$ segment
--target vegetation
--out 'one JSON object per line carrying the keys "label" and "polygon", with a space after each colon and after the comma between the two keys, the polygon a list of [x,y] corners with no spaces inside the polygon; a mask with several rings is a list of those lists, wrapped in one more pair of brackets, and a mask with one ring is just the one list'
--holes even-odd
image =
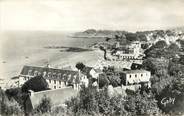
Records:
{"label": "vegetation", "polygon": [[36,106],[35,111],[42,113],[51,112],[52,102],[51,104],[51,99],[46,96],[44,96],[37,107]]}
{"label": "vegetation", "polygon": [[22,115],[23,113],[23,112],[20,105],[13,99],[11,98],[10,100],[8,97],[5,92],[5,90],[4,92],[1,88],[0,90],[0,115]]}
{"label": "vegetation", "polygon": [[[184,77],[183,76],[184,72],[183,57],[181,54],[182,49],[180,49],[178,45],[176,43],[172,43],[168,45],[163,41],[159,41],[151,47],[145,51],[146,57],[146,58],[143,63],[144,69],[151,71],[153,79],[151,80],[152,84],[152,91],[155,96],[155,98],[158,102],[158,106],[161,111],[167,114],[175,115],[179,115],[183,114],[184,108],[183,110],[184,96],[184,80],[183,82]],[[163,103],[163,99],[166,99],[168,103]],[[172,100],[173,98],[173,102],[172,102],[168,100]],[[162,33],[158,33],[161,34],[162,36]]]}
{"label": "vegetation", "polygon": [[114,67],[104,67],[103,71],[104,73],[104,77],[105,75],[108,80],[108,85],[113,85],[111,86],[115,87],[121,86],[121,81],[119,73],[116,73]]}
{"label": "vegetation", "polygon": [[84,88],[80,91],[80,95],[78,97],[74,98],[66,103],[68,108],[75,114],[73,115],[105,115],[114,116],[114,115],[118,116],[122,116],[122,115],[126,116],[143,115],[159,115],[160,113],[156,100],[152,97],[151,93],[146,93],[142,94],[141,95],[139,91],[133,94],[126,96],[128,97],[123,97],[123,95],[121,95],[110,97],[108,93],[107,89],[103,89],[99,91],[93,88]]}
{"label": "vegetation", "polygon": [[[45,96],[40,103],[31,114],[36,116],[43,115],[49,116],[51,115],[56,116],[54,115],[81,116],[92,116],[96,115],[101,116],[105,115],[112,116],[133,116],[140,115],[151,116],[155,115],[159,116],[166,115],[182,115],[184,112],[184,106],[183,108],[184,100],[184,57],[182,53],[184,49],[184,41],[180,40],[176,41],[181,44],[174,43],[168,44],[162,40],[157,42],[152,46],[148,49],[148,45],[142,46],[145,50],[145,54],[146,56],[143,62],[143,67],[141,68],[151,71],[152,76],[151,81],[152,85],[150,90],[148,89],[142,88],[138,91],[126,90],[126,95],[122,94],[111,96],[110,97],[107,85],[112,85],[113,87],[117,87],[121,85],[121,80],[116,72],[115,72],[113,67],[104,68],[103,72],[100,76],[99,80],[100,91],[95,87],[82,87],[78,95],[70,100],[66,101],[66,106],[61,106],[53,107],[52,102],[49,98]],[[26,82],[21,88],[17,88],[6,90],[6,92],[0,89],[0,114],[5,115],[22,115],[23,113],[24,93],[27,94],[29,90],[40,91],[48,89],[48,85],[42,77],[38,76]],[[97,31],[92,29],[84,32],[87,35],[103,35],[110,32],[106,41],[108,42],[112,39],[114,39],[122,44],[126,42],[139,41],[148,41],[145,35],[151,32],[139,32],[133,33],[113,31]],[[169,36],[176,34],[169,30],[165,31],[160,30],[156,30],[153,34],[153,38]],[[77,63],[76,68],[82,71],[87,67],[82,63]],[[163,103],[163,99],[174,99],[173,102]],[[101,50],[104,50],[103,46],[101,46]]]}
{"label": "vegetation", "polygon": [[[36,77],[35,77],[31,79],[24,83],[22,87],[20,88],[12,88],[8,89],[4,92],[4,96],[7,96],[8,99],[11,100],[12,103],[16,102],[17,103],[17,107],[18,105],[25,113],[27,109],[25,105],[26,102],[30,102],[31,101],[27,101],[30,93],[29,90],[36,91],[34,92],[46,90],[48,89],[48,85],[45,79],[42,78],[44,77],[38,76]],[[11,106],[10,107],[11,109]]]}
{"label": "vegetation", "polygon": [[76,68],[81,71],[82,70],[86,67],[85,66],[82,62],[78,62],[76,65]]}
{"label": "vegetation", "polygon": [[33,78],[32,78],[25,82],[21,88],[23,92],[29,93],[28,92],[28,90],[31,90],[35,92],[46,90],[50,89],[48,88],[48,84],[45,79],[41,76],[37,76]]}

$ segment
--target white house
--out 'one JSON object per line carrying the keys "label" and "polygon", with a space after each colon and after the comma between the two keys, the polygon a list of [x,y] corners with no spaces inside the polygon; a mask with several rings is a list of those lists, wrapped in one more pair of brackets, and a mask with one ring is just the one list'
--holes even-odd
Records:
{"label": "white house", "polygon": [[151,73],[149,71],[143,70],[127,70],[129,71],[125,71],[121,72],[121,77],[123,86],[139,85],[142,83],[144,83],[148,85],[148,87],[150,87],[150,83]]}
{"label": "white house", "polygon": [[144,57],[143,51],[141,47],[141,42],[137,41],[136,41],[134,42],[133,42],[130,44],[118,47],[117,49],[118,49],[116,52],[112,53],[112,56],[110,51],[110,53],[107,52],[108,56],[107,54],[108,58],[112,59],[123,60],[133,60],[142,59],[143,55]]}

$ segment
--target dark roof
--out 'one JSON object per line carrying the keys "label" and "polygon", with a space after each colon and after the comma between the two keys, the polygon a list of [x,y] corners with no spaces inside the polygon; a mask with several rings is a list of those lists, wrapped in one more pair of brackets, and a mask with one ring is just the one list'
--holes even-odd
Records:
{"label": "dark roof", "polygon": [[149,73],[149,71],[143,70],[129,70],[125,71],[121,71],[123,72],[121,73],[130,74],[143,73]]}
{"label": "dark roof", "polygon": [[143,66],[142,64],[136,63],[132,63],[131,68],[133,70],[137,69],[141,69]]}
{"label": "dark roof", "polygon": [[[66,78],[63,77],[67,77],[68,78],[69,76],[74,77],[74,76],[78,77],[78,71],[66,70],[52,68],[44,67],[28,66],[24,66],[20,74],[21,75],[25,75],[34,76],[34,73],[37,73],[38,75],[40,74],[45,78],[50,79],[54,79],[58,80],[56,79],[61,80]],[[46,73],[45,75],[43,74]]]}

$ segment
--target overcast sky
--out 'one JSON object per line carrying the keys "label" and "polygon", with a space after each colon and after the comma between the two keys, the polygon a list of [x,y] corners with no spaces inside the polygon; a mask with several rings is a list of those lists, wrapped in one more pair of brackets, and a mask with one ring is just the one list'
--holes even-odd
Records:
{"label": "overcast sky", "polygon": [[133,31],[141,30],[167,28],[180,26],[184,25],[184,0],[0,0],[0,30],[34,30],[49,31],[47,30],[56,31],[67,31],[84,30],[89,28],[102,29],[124,30]]}

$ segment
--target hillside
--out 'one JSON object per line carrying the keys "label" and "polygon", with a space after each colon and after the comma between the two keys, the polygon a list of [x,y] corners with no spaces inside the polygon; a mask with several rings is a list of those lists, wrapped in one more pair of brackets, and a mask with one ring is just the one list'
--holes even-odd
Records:
{"label": "hillside", "polygon": [[128,32],[124,31],[120,31],[106,30],[101,30],[89,29],[82,32],[79,32],[75,33],[72,35],[71,36],[71,37],[76,38],[99,38],[110,37],[114,37],[116,35],[122,34],[123,33],[124,34]]}
{"label": "hillside", "polygon": [[184,39],[184,33],[183,28],[176,28],[178,29],[161,30],[143,31],[138,31],[134,33],[129,32],[125,31],[120,31],[102,30],[98,30],[90,29],[83,32],[78,32],[73,34],[72,37],[77,38],[105,38],[105,41],[98,43],[100,42],[91,45],[91,47],[97,48],[100,46],[111,46],[115,44],[113,43],[119,42],[121,46],[122,45],[129,44],[134,41],[139,41],[145,43],[145,42],[151,45],[156,43],[158,41],[162,40],[166,42],[169,46],[172,42],[173,43],[181,44],[180,40],[183,41]]}

